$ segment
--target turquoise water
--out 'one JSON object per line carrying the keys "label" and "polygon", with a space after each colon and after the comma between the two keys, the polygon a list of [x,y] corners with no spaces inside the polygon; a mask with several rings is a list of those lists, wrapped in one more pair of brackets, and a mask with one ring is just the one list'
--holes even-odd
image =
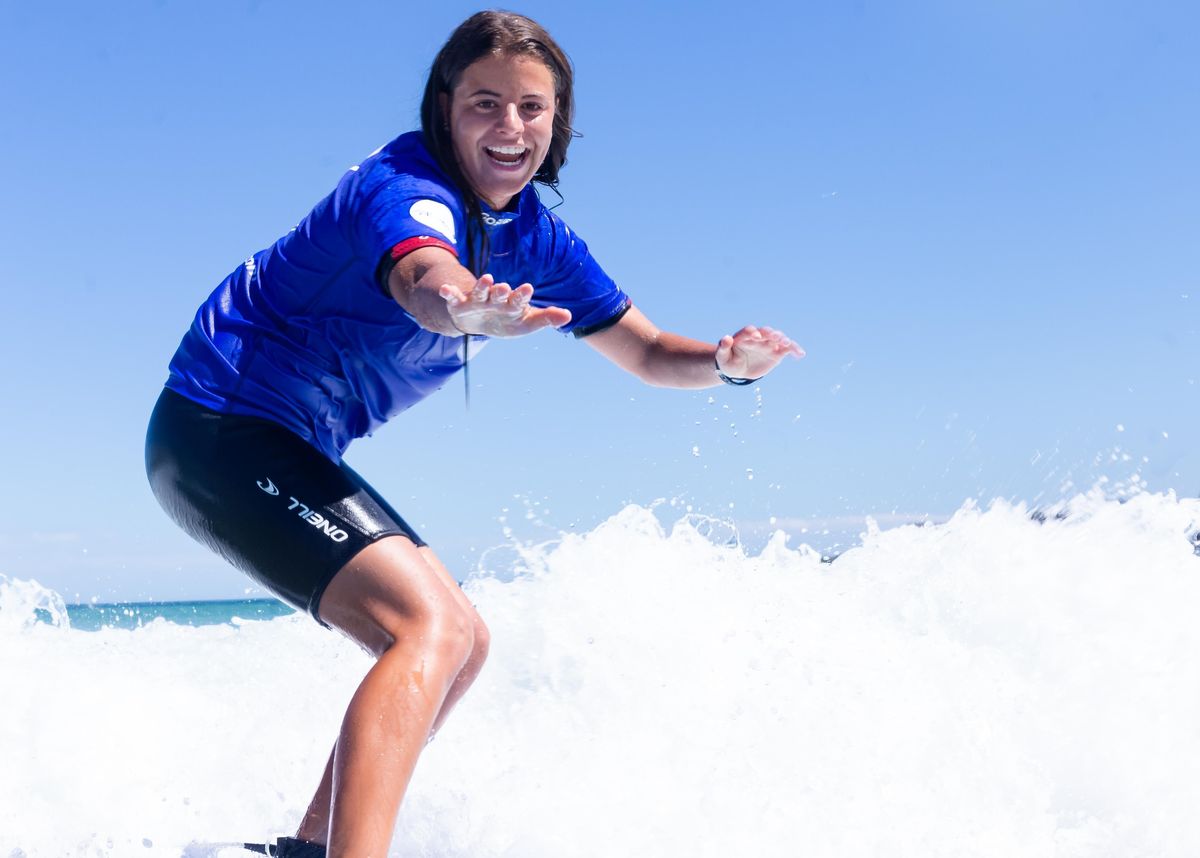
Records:
{"label": "turquoise water", "polygon": [[[75,604],[65,606],[72,629],[94,631],[104,628],[137,628],[160,618],[176,625],[201,626],[230,624],[235,617],[245,620],[265,620],[294,613],[294,609],[278,600],[267,598],[238,600],[176,601],[129,603]],[[41,620],[50,621],[49,612],[43,610]]]}

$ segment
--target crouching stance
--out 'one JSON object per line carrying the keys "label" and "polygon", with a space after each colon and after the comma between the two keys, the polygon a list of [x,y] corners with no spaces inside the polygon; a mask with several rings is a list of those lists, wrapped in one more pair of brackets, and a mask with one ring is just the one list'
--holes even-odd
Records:
{"label": "crouching stance", "polygon": [[[151,418],[145,455],[150,482],[161,505],[181,527],[286,601],[357,642],[377,658],[350,702],[326,770],[296,836],[263,849],[282,856],[384,857],[404,794],[422,749],[478,674],[488,651],[488,630],[440,560],[394,509],[342,459],[348,445],[442,387],[488,339],[526,336],[547,327],[571,333],[616,365],[653,385],[686,388],[749,384],[801,349],[776,329],[749,326],[709,343],[658,330],[601,268],[582,239],[542,203],[532,183],[555,187],[573,135],[573,71],[564,53],[540,26],[521,15],[484,11],[457,27],[432,64],[421,107],[421,131],[399,135],[352,168],[294,229],[238,266],[203,303],[170,364],[169,377]],[[414,461],[428,451],[408,450]]]}

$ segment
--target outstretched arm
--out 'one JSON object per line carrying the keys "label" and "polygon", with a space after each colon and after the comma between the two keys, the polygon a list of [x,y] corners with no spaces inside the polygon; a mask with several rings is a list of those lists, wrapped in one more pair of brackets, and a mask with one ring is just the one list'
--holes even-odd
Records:
{"label": "outstretched arm", "polygon": [[534,288],[526,282],[514,290],[506,283],[495,283],[489,274],[477,279],[448,251],[438,247],[424,247],[409,253],[396,263],[389,275],[388,284],[390,295],[425,329],[445,335],[479,334],[491,337],[512,337],[524,335],[548,326],[558,327],[570,322],[571,312],[559,307],[533,308],[529,303]]}
{"label": "outstretched arm", "polygon": [[614,363],[651,385],[678,388],[703,388],[721,384],[717,371],[734,378],[759,378],[774,369],[788,354],[803,358],[804,351],[780,332],[770,328],[747,326],[734,334],[723,337],[717,345],[662,331],[636,308],[631,308],[616,325],[586,337],[584,341]]}

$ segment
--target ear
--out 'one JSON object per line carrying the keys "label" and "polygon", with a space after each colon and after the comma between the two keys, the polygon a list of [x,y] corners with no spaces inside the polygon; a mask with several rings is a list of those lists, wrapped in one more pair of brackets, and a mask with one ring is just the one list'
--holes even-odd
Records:
{"label": "ear", "polygon": [[438,97],[440,110],[441,114],[443,118],[444,130],[449,130],[449,124],[450,101],[448,93],[439,93]]}

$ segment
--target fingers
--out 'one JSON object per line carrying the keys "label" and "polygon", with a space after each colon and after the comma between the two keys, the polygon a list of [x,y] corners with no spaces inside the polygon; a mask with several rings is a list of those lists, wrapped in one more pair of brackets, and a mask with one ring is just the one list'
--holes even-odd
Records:
{"label": "fingers", "polygon": [[470,296],[470,300],[478,303],[486,300],[490,289],[494,284],[494,280],[491,274],[483,274],[476,282]]}
{"label": "fingers", "polygon": [[550,307],[546,308],[531,308],[521,320],[519,330],[514,331],[514,335],[523,335],[547,327],[560,327],[570,321],[572,315],[565,308]]}
{"label": "fingers", "polygon": [[[528,307],[533,293],[533,289],[531,285],[527,283],[521,285],[517,289],[508,291],[503,297],[504,302],[508,305],[509,309],[513,311],[515,315],[520,315],[524,314]],[[507,284],[501,284],[507,290]]]}
{"label": "fingers", "polygon": [[481,309],[491,307],[502,310],[507,314],[519,317],[524,313],[529,304],[534,288],[526,283],[514,290],[506,283],[495,283],[491,274],[485,274],[478,279],[469,293],[452,284],[444,284],[439,289],[439,294],[451,306],[456,307],[462,304],[468,304],[467,309]]}
{"label": "fingers", "polygon": [[531,314],[535,317],[541,326],[547,327],[560,328],[569,323],[572,319],[572,315],[570,311],[564,308],[558,307],[548,307],[531,310]]}
{"label": "fingers", "polygon": [[718,343],[716,357],[718,368],[730,375],[745,378],[757,378],[771,371],[789,354],[799,358],[806,354],[802,348],[780,331],[766,326],[745,326],[734,334],[725,336]]}
{"label": "fingers", "polygon": [[473,304],[486,305],[515,317],[523,316],[534,290],[530,284],[523,284],[515,290],[510,287],[508,283],[495,283],[491,275],[483,275],[477,282],[469,298]]}
{"label": "fingers", "polygon": [[467,300],[467,295],[459,288],[451,284],[443,284],[439,289],[439,295],[451,306],[456,306]]}
{"label": "fingers", "polygon": [[512,304],[520,307],[523,311],[528,308],[534,291],[531,284],[525,283],[514,290],[508,300]]}
{"label": "fingers", "polygon": [[727,365],[732,357],[733,346],[735,341],[734,336],[726,335],[720,339],[717,346],[716,359],[718,367]]}
{"label": "fingers", "polygon": [[798,358],[804,357],[805,353],[802,348],[782,332],[765,326],[758,329],[764,336],[765,341],[771,345],[773,351],[781,355],[792,354]]}
{"label": "fingers", "polygon": [[453,284],[445,284],[439,288],[439,294],[447,303],[452,325],[460,331],[469,331],[489,336],[507,337],[524,335],[545,327],[560,327],[570,322],[572,315],[567,309],[555,307],[533,308],[531,302],[534,291],[532,284],[524,283],[514,289],[507,283],[496,283],[491,275],[482,275],[468,293]]}
{"label": "fingers", "polygon": [[456,306],[467,301],[481,301],[486,299],[493,282],[491,275],[485,274],[477,280],[470,293],[466,293],[459,287],[453,284],[444,284],[439,288],[438,293],[451,306]]}
{"label": "fingers", "polygon": [[805,355],[804,350],[797,344],[780,331],[769,327],[746,326],[730,337],[724,338],[732,340],[732,349],[761,353],[765,352],[782,357],[790,353],[798,358]]}
{"label": "fingers", "polygon": [[495,283],[491,274],[483,274],[476,282],[469,293],[452,284],[445,284],[439,288],[439,294],[444,298],[455,303],[460,303],[468,300],[476,304],[491,303],[501,303],[507,301],[511,295],[520,295],[526,302],[532,293],[532,286],[525,284],[514,291],[507,283]]}

